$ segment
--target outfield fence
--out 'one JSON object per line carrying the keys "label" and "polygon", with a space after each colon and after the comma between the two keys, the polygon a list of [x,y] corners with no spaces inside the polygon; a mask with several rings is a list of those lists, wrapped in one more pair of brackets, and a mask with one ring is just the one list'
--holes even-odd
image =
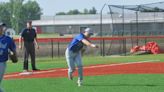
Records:
{"label": "outfield fence", "polygon": [[[99,56],[99,55],[103,56],[114,55],[128,55],[130,53],[130,49],[138,44],[140,46],[144,45],[148,42],[153,42],[151,41],[157,42],[162,52],[163,50],[164,52],[164,36],[140,36],[136,37],[135,36],[131,37],[96,37],[90,38],[91,42],[92,42],[98,45],[99,47],[98,49],[94,48],[92,48],[88,47],[84,53],[83,55],[89,55],[93,56],[94,55]],[[40,48],[38,51],[36,48],[36,53],[37,57],[52,57],[52,58],[56,57],[60,57],[65,55],[65,50],[67,46],[72,39],[73,38],[39,38],[38,40],[40,47]],[[20,58],[23,57],[23,53],[24,49],[21,49],[17,48],[18,55]],[[17,46],[18,48],[18,39],[15,39]]]}

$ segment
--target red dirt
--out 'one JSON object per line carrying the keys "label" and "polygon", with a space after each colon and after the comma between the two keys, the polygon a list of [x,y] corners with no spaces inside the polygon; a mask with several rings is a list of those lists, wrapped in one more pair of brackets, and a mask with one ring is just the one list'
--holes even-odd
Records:
{"label": "red dirt", "polygon": [[[139,63],[125,64],[119,65],[115,64],[117,65],[112,64],[106,65],[100,65],[84,67],[84,76],[90,76],[101,75],[118,74],[164,74],[164,62],[147,62],[143,63]],[[63,77],[67,77],[67,69],[52,69],[50,70],[45,70],[41,71],[33,72],[33,74],[29,75],[19,75],[19,73],[6,74],[4,78],[7,79],[12,79],[29,78],[50,78]],[[76,72],[75,71],[74,75],[77,76],[77,69]]]}

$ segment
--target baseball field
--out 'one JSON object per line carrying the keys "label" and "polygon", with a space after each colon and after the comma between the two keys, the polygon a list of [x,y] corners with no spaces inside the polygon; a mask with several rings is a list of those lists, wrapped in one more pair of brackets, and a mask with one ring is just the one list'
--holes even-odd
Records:
{"label": "baseball field", "polygon": [[15,64],[14,64],[9,61],[4,79],[2,83],[3,88],[7,92],[163,92],[164,90],[164,58],[164,54],[161,54],[157,55],[148,55],[126,56],[107,56],[103,57],[97,56],[84,56],[83,58],[84,72],[84,77],[83,86],[79,87],[78,87],[76,83],[77,79],[77,72],[75,72],[74,77],[72,81],[67,78],[67,67],[66,62],[64,57],[56,58],[53,59],[48,57],[44,58],[37,58],[37,66],[42,70],[40,71],[36,71],[29,75],[20,75],[20,72],[22,72],[22,59],[19,60],[19,63]]}

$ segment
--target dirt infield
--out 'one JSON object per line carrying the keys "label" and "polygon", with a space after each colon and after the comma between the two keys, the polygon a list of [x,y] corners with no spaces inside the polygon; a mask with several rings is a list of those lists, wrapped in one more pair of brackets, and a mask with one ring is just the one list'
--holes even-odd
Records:
{"label": "dirt infield", "polygon": [[[132,63],[127,63],[115,64],[101,65],[97,65],[84,67],[84,76],[90,76],[101,75],[118,74],[164,74],[164,62],[136,62]],[[30,78],[50,78],[63,77],[67,77],[67,69],[52,69],[48,70],[44,70],[40,71],[32,72],[32,74],[28,75],[20,75],[20,73],[5,74],[5,79],[13,79]],[[77,76],[77,71],[73,74],[76,76]]]}

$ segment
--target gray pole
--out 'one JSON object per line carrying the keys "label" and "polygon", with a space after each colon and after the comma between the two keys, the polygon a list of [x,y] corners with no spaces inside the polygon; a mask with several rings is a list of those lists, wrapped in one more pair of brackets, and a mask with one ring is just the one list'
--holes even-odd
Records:
{"label": "gray pole", "polygon": [[101,36],[100,44],[100,48],[101,56],[104,56],[103,52],[104,54],[103,49],[103,42],[102,35],[103,37],[102,32],[102,14],[103,10],[106,5],[106,3],[105,3],[102,8],[100,12],[100,38]]}

